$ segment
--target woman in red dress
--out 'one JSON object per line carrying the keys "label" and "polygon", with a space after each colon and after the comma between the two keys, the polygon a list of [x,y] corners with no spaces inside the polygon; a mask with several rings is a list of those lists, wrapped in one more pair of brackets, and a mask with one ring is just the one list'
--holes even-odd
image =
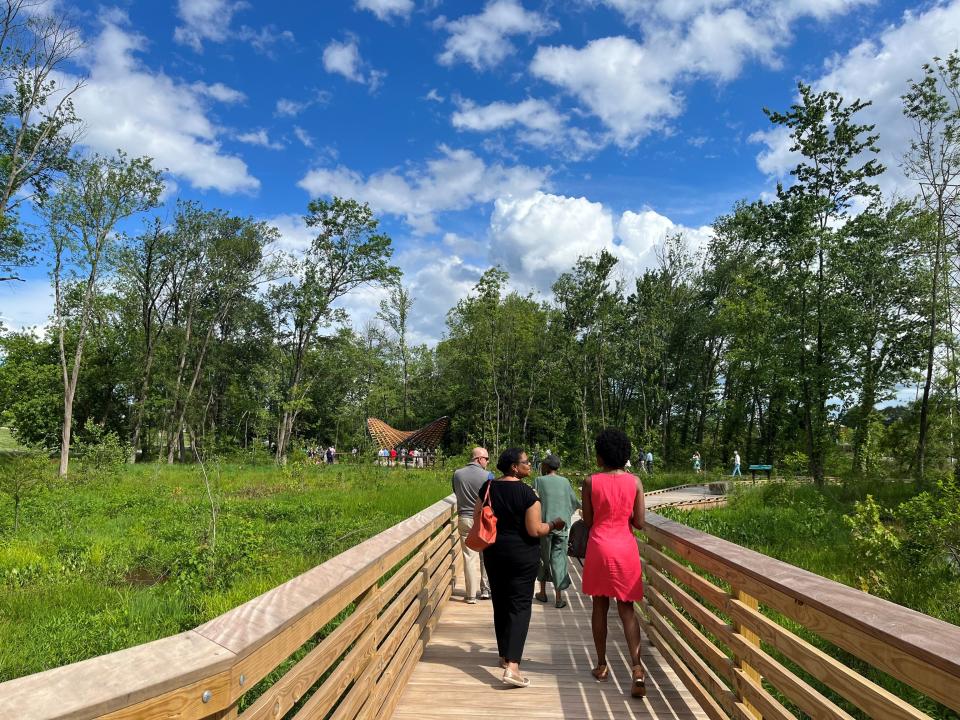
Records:
{"label": "woman in red dress", "polygon": [[623,469],[632,451],[630,441],[622,431],[609,428],[599,434],[595,442],[596,460],[602,471],[585,480],[582,493],[582,518],[590,530],[583,570],[582,590],[593,598],[592,628],[598,661],[591,674],[599,681],[607,681],[609,674],[606,657],[607,617],[611,598],[616,598],[618,613],[623,627],[632,664],[631,696],[639,697],[645,696],[644,672],[640,659],[641,628],[633,604],[643,598],[642,572],[639,551],[633,528],[642,529],[645,508],[642,484],[638,478]]}

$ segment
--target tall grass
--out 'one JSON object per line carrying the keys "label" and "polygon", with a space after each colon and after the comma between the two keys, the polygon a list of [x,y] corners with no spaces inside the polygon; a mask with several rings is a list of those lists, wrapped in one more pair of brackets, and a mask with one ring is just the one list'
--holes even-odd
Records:
{"label": "tall grass", "polygon": [[23,503],[20,530],[13,535],[12,509],[0,503],[0,681],[124,648],[188,629],[270,589],[428,506],[451,492],[448,470],[409,470],[361,466],[250,465],[235,463],[207,466],[216,513],[216,542],[207,492],[198,466],[139,465],[123,469],[117,476],[61,483]]}
{"label": "tall grass", "polygon": [[[879,572],[886,578],[882,595],[889,600],[950,623],[960,625],[960,575],[945,562],[918,567],[910,553],[892,550],[887,557],[872,559],[859,550],[843,517],[854,512],[854,503],[871,494],[884,510],[883,521],[893,532],[902,533],[895,515],[890,510],[917,493],[918,489],[910,482],[862,482],[816,488],[811,485],[791,485],[778,483],[738,488],[725,508],[700,511],[685,511],[669,508],[659,511],[675,520],[842,583],[865,590],[863,578]],[[958,718],[956,714],[827,642],[785,617],[771,613],[785,626],[936,718]],[[834,697],[856,717],[865,716],[841,699]],[[801,672],[808,681],[819,687],[818,683]]]}

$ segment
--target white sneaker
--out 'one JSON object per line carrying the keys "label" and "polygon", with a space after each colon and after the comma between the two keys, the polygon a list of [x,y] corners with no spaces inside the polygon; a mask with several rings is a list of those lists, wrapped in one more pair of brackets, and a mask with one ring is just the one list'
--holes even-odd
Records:
{"label": "white sneaker", "polygon": [[484,590],[477,596],[479,600],[490,600],[491,598],[490,592],[486,590]]}
{"label": "white sneaker", "polygon": [[466,598],[465,602],[468,604],[475,604],[477,603],[477,599],[475,598]]}

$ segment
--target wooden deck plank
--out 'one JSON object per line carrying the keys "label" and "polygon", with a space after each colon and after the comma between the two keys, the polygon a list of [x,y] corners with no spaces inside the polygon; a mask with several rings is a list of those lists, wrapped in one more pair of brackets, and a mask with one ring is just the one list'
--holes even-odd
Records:
{"label": "wooden deck plank", "polygon": [[707,716],[656,649],[644,639],[641,656],[647,672],[648,697],[642,700],[629,697],[629,660],[616,612],[611,609],[608,639],[608,659],[611,669],[611,681],[598,684],[590,674],[594,654],[590,624],[590,599],[580,594],[580,567],[574,562],[570,568],[574,583],[567,593],[568,607],[558,610],[550,603],[535,602],[521,669],[531,680],[530,688],[515,688],[502,684],[489,601],[470,605],[463,602],[462,579],[448,605],[392,716],[396,720],[441,720],[476,716],[525,717],[533,720],[563,718],[571,720],[706,720]]}

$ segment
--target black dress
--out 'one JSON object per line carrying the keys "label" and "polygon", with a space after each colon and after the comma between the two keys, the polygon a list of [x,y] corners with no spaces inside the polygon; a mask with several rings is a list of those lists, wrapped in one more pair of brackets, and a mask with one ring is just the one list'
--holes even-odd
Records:
{"label": "black dress", "polygon": [[526,531],[525,520],[526,510],[539,500],[529,486],[520,481],[494,480],[481,485],[479,496],[485,497],[488,484],[492,483],[490,490],[491,506],[497,518],[497,541],[485,550],[483,556],[490,586],[499,655],[510,662],[520,662],[530,621],[533,590],[539,564],[539,538],[530,536]]}

